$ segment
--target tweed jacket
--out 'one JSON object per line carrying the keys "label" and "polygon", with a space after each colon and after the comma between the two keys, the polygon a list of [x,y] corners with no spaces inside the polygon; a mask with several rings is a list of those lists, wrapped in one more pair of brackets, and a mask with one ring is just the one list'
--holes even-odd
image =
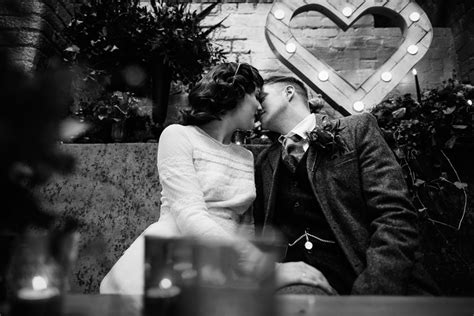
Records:
{"label": "tweed jacket", "polygon": [[[400,295],[421,293],[413,289],[413,271],[415,256],[419,243],[419,234],[416,226],[417,216],[409,197],[402,170],[380,132],[376,119],[369,113],[340,118],[340,134],[347,150],[335,157],[319,150],[314,146],[308,147],[307,166],[310,183],[324,215],[336,238],[357,276],[352,288],[352,294],[396,294]],[[257,199],[254,206],[254,217],[257,233],[265,234],[265,227],[272,224],[275,212],[276,188],[280,167],[281,145],[277,142],[260,154],[256,162],[256,173]],[[316,114],[317,126],[321,124],[324,116]]]}

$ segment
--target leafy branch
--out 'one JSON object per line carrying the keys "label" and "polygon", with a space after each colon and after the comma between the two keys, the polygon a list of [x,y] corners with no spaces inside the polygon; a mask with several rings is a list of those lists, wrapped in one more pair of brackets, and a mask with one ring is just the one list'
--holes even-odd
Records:
{"label": "leafy branch", "polygon": [[[403,167],[411,193],[420,213],[426,215],[429,221],[459,230],[466,214],[468,200],[466,190],[467,184],[462,182],[454,165],[446,153],[456,146],[467,146],[474,137],[474,108],[471,103],[474,98],[474,87],[452,79],[443,83],[442,87],[424,92],[421,105],[409,95],[389,99],[384,101],[373,109],[371,113],[376,116],[383,133]],[[458,204],[463,211],[457,212],[451,207]]]}

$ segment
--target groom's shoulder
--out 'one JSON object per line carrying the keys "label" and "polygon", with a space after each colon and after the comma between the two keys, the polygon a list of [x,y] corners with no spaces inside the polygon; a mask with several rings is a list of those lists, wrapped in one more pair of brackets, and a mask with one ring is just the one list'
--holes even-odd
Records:
{"label": "groom's shoulder", "polygon": [[377,121],[375,117],[370,113],[368,113],[364,112],[366,113],[355,114],[340,118],[336,119],[340,121],[340,126],[352,129],[360,128],[377,125]]}

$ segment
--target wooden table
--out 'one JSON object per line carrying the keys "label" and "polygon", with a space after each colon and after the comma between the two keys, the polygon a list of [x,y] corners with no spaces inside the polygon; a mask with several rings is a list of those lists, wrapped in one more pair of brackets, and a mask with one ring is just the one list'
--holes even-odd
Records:
{"label": "wooden table", "polygon": [[[306,315],[327,316],[331,315],[338,316],[348,315],[355,316],[390,316],[394,315],[439,316],[443,315],[448,316],[462,315],[469,316],[474,316],[474,298],[419,297],[360,296],[321,297],[301,295],[280,295],[277,304],[278,316],[302,316]],[[64,315],[71,316],[113,316],[141,316],[142,301],[140,296],[98,295],[68,295],[65,300]]]}

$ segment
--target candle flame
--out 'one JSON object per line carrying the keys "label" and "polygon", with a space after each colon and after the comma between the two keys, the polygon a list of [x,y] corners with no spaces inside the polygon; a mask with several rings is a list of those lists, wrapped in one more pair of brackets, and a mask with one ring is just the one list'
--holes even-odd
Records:
{"label": "candle flame", "polygon": [[39,276],[34,276],[32,280],[32,286],[34,290],[44,290],[47,288],[48,284],[47,280],[45,277]]}
{"label": "candle flame", "polygon": [[417,71],[414,67],[412,71],[413,75],[417,75]]}

